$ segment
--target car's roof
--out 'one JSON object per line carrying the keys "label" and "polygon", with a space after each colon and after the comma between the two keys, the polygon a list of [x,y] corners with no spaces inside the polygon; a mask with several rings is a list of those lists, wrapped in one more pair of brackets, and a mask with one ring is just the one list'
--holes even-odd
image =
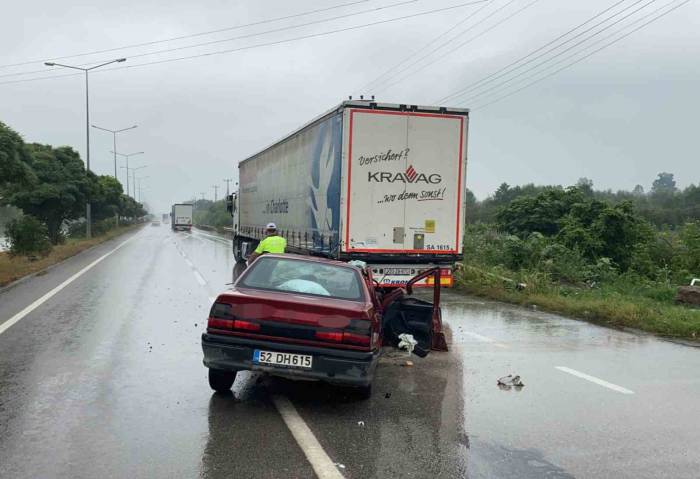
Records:
{"label": "car's roof", "polygon": [[351,268],[355,269],[359,271],[359,268],[346,262],[330,259],[322,257],[303,255],[288,253],[280,254],[266,253],[263,257],[279,258],[284,259],[291,259],[325,264],[342,267]]}

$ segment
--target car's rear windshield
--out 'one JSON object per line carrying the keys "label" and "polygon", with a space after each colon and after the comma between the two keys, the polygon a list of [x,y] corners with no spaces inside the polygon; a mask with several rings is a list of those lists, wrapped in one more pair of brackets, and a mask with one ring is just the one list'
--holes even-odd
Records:
{"label": "car's rear windshield", "polygon": [[326,297],[360,301],[364,299],[360,275],[354,270],[347,267],[293,259],[263,256],[254,262],[242,277],[238,285],[244,287],[285,292],[291,292]]}

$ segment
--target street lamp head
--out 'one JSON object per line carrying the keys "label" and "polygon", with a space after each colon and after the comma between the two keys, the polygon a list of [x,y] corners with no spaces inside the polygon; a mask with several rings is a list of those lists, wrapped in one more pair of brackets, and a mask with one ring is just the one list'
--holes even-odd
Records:
{"label": "street lamp head", "polygon": [[47,66],[55,66],[55,63],[53,62],[45,62],[43,63]]}

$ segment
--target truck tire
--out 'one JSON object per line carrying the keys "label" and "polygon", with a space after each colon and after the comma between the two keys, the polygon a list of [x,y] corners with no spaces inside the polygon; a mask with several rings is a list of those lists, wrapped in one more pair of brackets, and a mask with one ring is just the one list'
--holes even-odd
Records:
{"label": "truck tire", "polygon": [[246,263],[246,258],[243,258],[242,253],[242,239],[238,237],[235,237],[232,243],[233,253],[234,258],[237,263]]}
{"label": "truck tire", "polygon": [[220,393],[225,392],[230,390],[235,380],[236,376],[236,371],[226,371],[213,369],[209,369],[208,379],[210,387],[215,391]]}

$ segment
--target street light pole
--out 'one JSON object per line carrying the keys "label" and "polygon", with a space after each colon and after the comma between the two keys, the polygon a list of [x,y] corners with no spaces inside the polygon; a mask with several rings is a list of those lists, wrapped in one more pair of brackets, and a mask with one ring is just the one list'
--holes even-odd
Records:
{"label": "street light pole", "polygon": [[[128,197],[130,192],[129,179],[129,170],[130,170],[128,161],[129,157],[145,153],[142,151],[128,154],[118,153],[115,149],[115,153],[120,156],[125,157],[126,161],[126,175],[127,191],[127,195]],[[134,196],[135,194],[135,189],[134,191]]]}
{"label": "street light pole", "polygon": [[[137,188],[136,182],[135,171],[141,169],[145,168],[149,165],[142,165],[142,166],[134,168],[131,168],[132,172],[132,176],[134,187],[134,199],[136,199],[136,186]],[[128,174],[128,169],[127,171],[127,176]]]}
{"label": "street light pole", "polygon": [[142,189],[141,182],[143,179],[147,179],[151,177],[149,176],[145,176],[143,177],[137,177],[136,179],[138,183],[137,182],[138,193],[138,197],[137,202],[140,202],[141,200],[141,191]]}
{"label": "street light pole", "polygon": [[114,176],[117,180],[117,157],[116,138],[117,134],[126,131],[137,128],[139,125],[134,125],[130,127],[116,130],[112,130],[107,128],[101,127],[93,124],[92,127],[101,130],[112,133],[113,135],[113,143],[114,165]]}
{"label": "street light pole", "polygon": [[[45,62],[45,65],[51,67],[55,66],[83,71],[85,73],[86,111],[86,145],[87,149],[86,154],[86,176],[90,170],[90,133],[89,110],[89,71],[93,70],[97,68],[118,62],[122,62],[126,61],[126,57],[113,60],[87,68],[85,68],[52,62]],[[88,239],[92,237],[91,228],[91,205],[89,197],[86,204],[86,236]]]}
{"label": "street light pole", "polygon": [[218,196],[217,195],[219,186],[217,185],[212,185],[212,187],[214,190],[214,202],[216,202],[218,198]]}

